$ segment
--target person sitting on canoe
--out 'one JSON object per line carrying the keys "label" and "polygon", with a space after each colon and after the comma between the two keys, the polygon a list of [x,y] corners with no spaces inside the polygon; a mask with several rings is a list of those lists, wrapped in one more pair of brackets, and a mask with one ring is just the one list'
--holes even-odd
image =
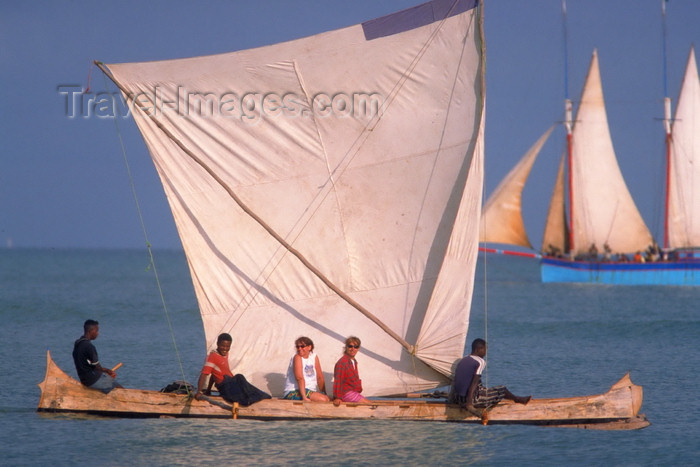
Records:
{"label": "person sitting on canoe", "polygon": [[213,383],[225,401],[236,402],[246,406],[264,399],[270,399],[271,396],[247,382],[244,376],[240,374],[233,375],[229,367],[228,356],[232,343],[232,336],[227,333],[221,333],[217,339],[217,348],[208,355],[206,359],[198,380],[197,390],[194,396],[196,400],[201,400],[203,395],[210,395]]}
{"label": "person sitting on canoe", "polygon": [[318,356],[313,352],[314,348],[313,341],[307,337],[299,337],[295,342],[296,354],[291,358],[287,372],[284,391],[285,391],[284,399],[323,402],[327,402],[331,399],[325,394],[325,382]]}
{"label": "person sitting on canoe", "polygon": [[99,334],[99,322],[89,319],[84,322],[84,335],[75,341],[72,354],[77,373],[82,384],[90,388],[99,390],[107,394],[113,389],[123,387],[116,380],[116,372],[110,369],[105,368],[100,365],[96,349],[91,341],[96,339]]}
{"label": "person sitting on canoe", "polygon": [[360,348],[361,343],[359,338],[353,336],[346,338],[343,356],[337,362],[334,369],[334,384],[333,389],[334,397],[333,404],[339,406],[341,401],[346,402],[371,402],[361,395],[362,389],[362,383],[359,374],[355,358]]}
{"label": "person sitting on canoe", "polygon": [[531,396],[521,397],[513,395],[505,386],[486,388],[481,384],[481,376],[485,366],[485,357],[487,349],[487,343],[482,339],[478,338],[473,341],[471,354],[463,358],[458,362],[455,372],[452,389],[449,397],[451,403],[458,404],[472,413],[480,417],[484,417],[487,410],[495,406],[504,399],[508,399],[517,403],[526,404],[530,401]]}

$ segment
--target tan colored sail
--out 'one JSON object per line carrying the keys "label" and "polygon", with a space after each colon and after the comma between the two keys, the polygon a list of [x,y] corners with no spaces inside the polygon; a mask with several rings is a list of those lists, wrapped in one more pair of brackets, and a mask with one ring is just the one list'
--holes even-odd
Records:
{"label": "tan colored sail", "polygon": [[603,247],[606,243],[615,252],[628,253],[646,249],[652,242],[652,238],[629,192],[618,166],[609,130],[600,76],[597,51],[594,51],[575,121],[573,130],[572,169],[572,190],[573,246],[575,253],[586,253],[592,245],[596,245],[598,251],[603,251]]}
{"label": "tan colored sail", "polygon": [[[314,340],[324,371],[331,372],[347,335],[358,335],[363,341],[359,360],[366,395],[391,394],[433,388],[447,383],[453,362],[464,353],[477,251],[483,172],[483,38],[480,12],[473,2],[438,0],[362,24],[285,43],[221,55],[158,62],[107,65],[115,81],[132,100],[134,115],[162,180],[188,260],[209,349],[222,331],[233,335],[230,366],[273,395],[280,395],[294,340],[303,334]],[[329,282],[377,318],[374,322],[328,286]],[[323,281],[269,231],[272,230],[329,281]],[[386,333],[379,322],[410,345],[405,347]]]}
{"label": "tan colored sail", "polygon": [[566,153],[561,158],[553,191],[549,207],[544,231],[541,251],[546,254],[558,255],[559,254],[565,254],[569,251],[568,238],[568,227],[565,208],[565,167]]}
{"label": "tan colored sail", "polygon": [[672,126],[668,221],[669,243],[670,248],[700,247],[700,82],[693,48],[691,48]]}
{"label": "tan colored sail", "polygon": [[553,130],[553,125],[538,139],[520,160],[502,180],[485,203],[481,218],[480,242],[487,243],[501,243],[521,246],[532,248],[525,229],[522,213],[522,192],[533,165],[542,147]]}

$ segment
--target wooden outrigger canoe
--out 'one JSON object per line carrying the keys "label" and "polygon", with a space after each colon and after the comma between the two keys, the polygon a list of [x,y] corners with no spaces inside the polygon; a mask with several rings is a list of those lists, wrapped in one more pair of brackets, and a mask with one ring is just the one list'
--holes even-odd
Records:
{"label": "wooden outrigger canoe", "polygon": [[[247,407],[227,403],[217,396],[200,401],[186,395],[136,389],[116,389],[107,394],[87,388],[59,368],[47,351],[47,367],[45,379],[39,384],[41,395],[38,407],[39,412],[81,413],[122,417],[183,417],[276,420],[339,419],[373,419],[483,423],[481,419],[443,400],[408,399],[396,400],[374,400],[370,403],[343,403],[337,407],[330,403],[306,402],[275,399],[264,400]],[[488,424],[520,424],[574,427],[596,429],[640,429],[650,424],[644,415],[639,414],[642,402],[642,387],[633,384],[627,374],[604,394],[578,397],[549,399],[533,399],[526,405],[505,401],[488,412]]]}

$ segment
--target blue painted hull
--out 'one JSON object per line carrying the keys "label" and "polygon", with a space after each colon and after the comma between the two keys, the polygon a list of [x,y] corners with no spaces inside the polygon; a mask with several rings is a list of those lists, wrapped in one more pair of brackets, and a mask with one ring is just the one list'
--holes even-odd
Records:
{"label": "blue painted hull", "polygon": [[595,283],[617,285],[662,285],[685,286],[700,286],[700,257],[692,253],[687,259],[675,261],[638,263],[599,262],[591,261],[574,261],[557,258],[541,258],[541,274],[542,282],[566,282]]}

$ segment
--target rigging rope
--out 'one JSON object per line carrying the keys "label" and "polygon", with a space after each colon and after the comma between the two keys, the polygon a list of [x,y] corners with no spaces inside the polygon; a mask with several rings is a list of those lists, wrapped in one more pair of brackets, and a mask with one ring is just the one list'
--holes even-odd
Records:
{"label": "rigging rope", "polygon": [[[484,332],[483,338],[488,344],[488,301],[487,278],[487,261],[488,253],[483,250],[483,292]],[[488,372],[485,373],[487,374],[482,376],[484,385],[488,388]],[[483,211],[483,201],[485,198],[485,184],[482,184],[482,213]],[[480,228],[484,229],[484,236],[486,233],[486,222],[481,222]],[[469,349],[471,349],[471,344],[468,340],[465,345]],[[487,364],[488,362],[488,352],[485,358]],[[486,167],[484,165],[484,176],[485,178]]]}
{"label": "rigging rope", "polygon": [[[118,122],[118,115],[114,114],[115,127],[122,151],[122,155],[124,162],[136,208],[149,257],[149,266],[153,270],[161,302],[170,333],[173,345],[180,369],[182,380],[186,380],[183,366],[173,329],[158,272],[155,262],[151,244],[149,240],[148,235],[138,197],[126,151],[123,139]],[[105,89],[109,88],[107,75],[103,75],[105,82]]]}

